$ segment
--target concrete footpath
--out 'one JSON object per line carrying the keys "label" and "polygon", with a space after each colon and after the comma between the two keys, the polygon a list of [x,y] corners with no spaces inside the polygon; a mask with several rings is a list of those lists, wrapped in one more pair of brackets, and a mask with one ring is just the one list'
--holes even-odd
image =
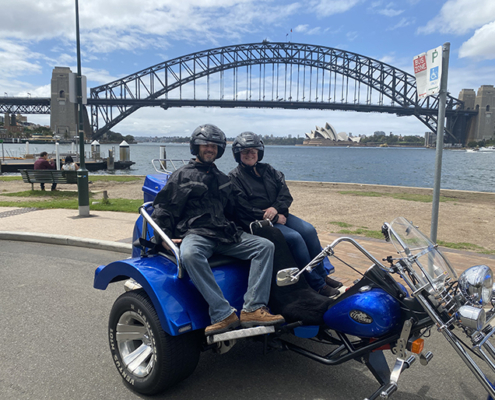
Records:
{"label": "concrete footpath", "polygon": [[133,228],[138,215],[129,213],[91,211],[90,217],[79,217],[78,210],[56,209],[45,209],[0,207],[0,240],[28,241],[84,247],[95,248],[121,252],[130,254]]}
{"label": "concrete footpath", "polygon": [[[0,207],[0,240],[26,241],[93,248],[120,252],[130,255],[133,228],[138,215],[134,213],[91,211],[90,217],[79,217],[78,210],[55,209],[51,210],[42,210],[30,208]],[[330,260],[335,267],[334,276],[348,286],[363,273],[372,263],[354,247],[348,243],[337,246],[336,255],[356,269],[355,271],[334,258]],[[474,265],[485,264],[495,270],[495,255],[484,255],[478,253],[441,248],[458,274]],[[369,251],[376,259],[381,260],[389,255],[396,256],[396,252],[391,244],[382,240],[353,236],[353,238]],[[319,232],[322,247],[343,235],[338,234]]]}

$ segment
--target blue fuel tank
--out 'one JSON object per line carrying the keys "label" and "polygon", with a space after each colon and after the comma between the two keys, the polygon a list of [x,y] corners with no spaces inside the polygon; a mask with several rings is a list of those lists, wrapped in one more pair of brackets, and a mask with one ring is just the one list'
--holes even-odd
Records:
{"label": "blue fuel tank", "polygon": [[376,338],[391,332],[392,331],[401,329],[401,315],[400,306],[397,300],[380,288],[374,288],[368,291],[356,293],[342,300],[330,308],[324,315],[324,321],[327,326],[334,330],[359,337],[368,338]]}

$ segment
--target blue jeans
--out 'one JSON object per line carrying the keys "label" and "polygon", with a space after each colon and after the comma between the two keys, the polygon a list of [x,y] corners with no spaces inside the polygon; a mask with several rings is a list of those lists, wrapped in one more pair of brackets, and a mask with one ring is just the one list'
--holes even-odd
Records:
{"label": "blue jeans", "polygon": [[273,267],[274,244],[269,240],[243,232],[239,243],[224,244],[209,238],[193,234],[187,235],[183,240],[180,246],[181,262],[198,290],[209,305],[209,313],[212,324],[219,322],[231,315],[235,310],[225,298],[215,279],[207,259],[214,254],[222,254],[245,260],[251,259],[247,291],[244,296],[243,311],[252,312],[267,305],[269,299]]}
{"label": "blue jeans", "polygon": [[[303,268],[317,255],[321,252],[321,246],[315,228],[309,223],[291,214],[288,215],[286,225],[278,224],[273,225],[280,230],[285,238],[288,244],[292,254],[299,268]],[[311,273],[305,273],[306,279],[311,287],[317,291],[325,285],[324,277],[328,274],[321,262]]]}

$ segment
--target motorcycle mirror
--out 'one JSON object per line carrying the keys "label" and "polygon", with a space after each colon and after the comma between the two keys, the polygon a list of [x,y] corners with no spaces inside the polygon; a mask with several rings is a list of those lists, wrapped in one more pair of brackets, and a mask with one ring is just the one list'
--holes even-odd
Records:
{"label": "motorcycle mirror", "polygon": [[289,268],[282,270],[278,271],[277,276],[277,286],[286,286],[294,284],[298,282],[299,278],[299,276],[295,277],[295,275],[299,272],[299,268]]}

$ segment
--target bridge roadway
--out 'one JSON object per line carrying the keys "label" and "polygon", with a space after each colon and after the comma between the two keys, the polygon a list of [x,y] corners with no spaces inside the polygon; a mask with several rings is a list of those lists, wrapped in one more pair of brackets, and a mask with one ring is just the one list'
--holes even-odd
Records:
{"label": "bridge roadway", "polygon": [[32,97],[0,97],[0,114],[8,113],[11,114],[50,114],[50,98]]}
{"label": "bridge roadway", "polygon": [[[3,286],[0,292],[0,312],[2,323],[0,334],[2,365],[0,376],[0,399],[95,399],[102,398],[135,399],[144,398],[126,389],[111,360],[106,334],[108,317],[113,302],[123,291],[122,283],[113,284],[104,292],[91,287],[96,266],[128,257],[131,227],[135,216],[130,214],[99,212],[88,218],[78,218],[75,210],[41,210],[22,212],[17,209],[0,208],[0,268]],[[307,399],[335,400],[364,399],[376,389],[376,382],[364,366],[354,361],[334,368],[322,365],[291,352],[273,352],[264,356],[259,343],[239,342],[228,354],[203,353],[198,367],[192,376],[156,399],[187,400],[200,397],[204,400],[265,398],[294,400]],[[440,334],[435,331],[425,340],[426,348],[434,353],[433,361],[426,368],[418,362],[401,376],[399,392],[393,398],[404,400],[444,400],[485,399],[486,395],[478,383]],[[449,258],[465,265],[494,262],[494,257],[464,252],[449,252]],[[358,238],[372,252],[380,250],[380,256],[390,254],[390,246],[382,241]],[[337,276],[349,285],[354,277],[345,273],[343,267],[337,266]],[[71,246],[48,243],[71,243]],[[322,241],[333,240],[325,236]]]}
{"label": "bridge roadway", "polygon": [[[438,109],[409,106],[399,106],[364,104],[332,103],[328,102],[305,102],[280,99],[279,101],[239,100],[219,100],[211,99],[207,100],[193,99],[125,99],[115,98],[109,99],[87,98],[87,106],[134,107],[160,107],[164,109],[180,107],[208,107],[231,108],[264,108],[337,110],[364,112],[374,112],[394,114],[402,116],[422,115],[437,116]],[[50,98],[0,97],[0,114],[6,113],[13,114],[50,114]],[[448,116],[456,115],[459,110],[449,108],[445,110]],[[462,113],[469,115],[477,115],[476,111],[463,109]]]}

